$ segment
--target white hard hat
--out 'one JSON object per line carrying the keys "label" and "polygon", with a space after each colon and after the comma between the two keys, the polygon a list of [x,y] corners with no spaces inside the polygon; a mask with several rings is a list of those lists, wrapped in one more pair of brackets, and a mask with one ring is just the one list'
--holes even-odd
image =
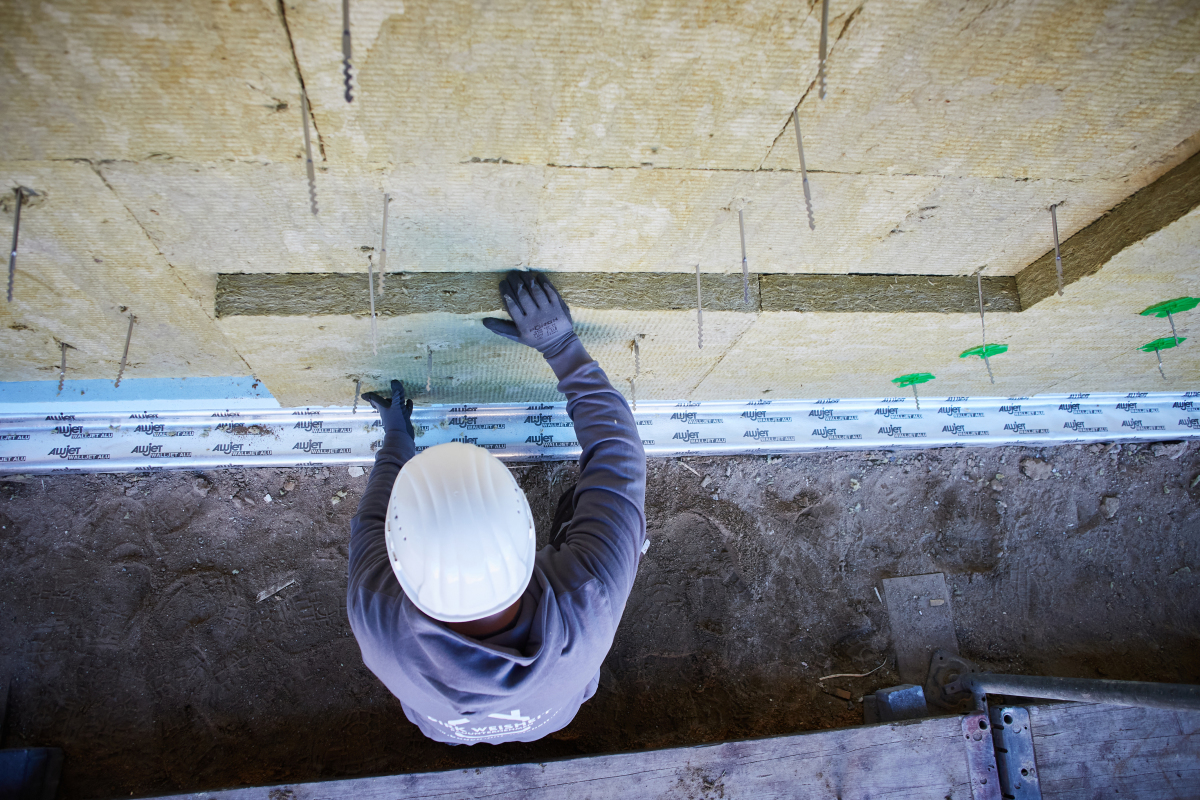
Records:
{"label": "white hard hat", "polygon": [[386,542],[390,563],[406,595],[419,609],[434,618],[448,623],[479,619],[504,610],[522,595],[532,575],[535,555],[535,524],[527,499],[508,469],[486,449],[465,443],[451,442],[430,447],[407,462],[398,474],[390,496],[385,527]]}

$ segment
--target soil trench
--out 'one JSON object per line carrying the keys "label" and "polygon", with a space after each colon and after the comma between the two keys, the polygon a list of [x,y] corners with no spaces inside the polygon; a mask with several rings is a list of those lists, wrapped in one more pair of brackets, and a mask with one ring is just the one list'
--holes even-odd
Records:
{"label": "soil trench", "polygon": [[[782,734],[861,723],[863,694],[898,683],[880,581],[893,576],[944,572],[962,653],[996,670],[1064,676],[1200,683],[1200,451],[1195,443],[852,453],[776,458],[726,457],[650,460],[647,513],[650,543],[611,653],[602,668],[599,691],[566,729],[537,743],[454,747],[427,741],[403,716],[399,704],[363,665],[344,608],[349,523],[367,479],[340,468],[231,470],[185,473],[0,478],[0,679],[11,681],[3,747],[54,746],[65,749],[63,798],[126,796],[512,763]],[[574,464],[513,466],[538,519],[542,543],[559,495],[575,478]],[[883,663],[870,677],[817,682],[825,674],[866,672]],[[294,580],[271,597],[257,601],[260,591]],[[852,692],[849,701],[831,695],[835,687]]]}

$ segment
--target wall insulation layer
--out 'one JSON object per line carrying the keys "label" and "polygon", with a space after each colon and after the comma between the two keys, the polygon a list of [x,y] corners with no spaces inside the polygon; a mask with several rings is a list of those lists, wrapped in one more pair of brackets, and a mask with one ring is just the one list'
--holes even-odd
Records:
{"label": "wall insulation layer", "polygon": [[[342,273],[361,276],[378,263],[384,191],[391,193],[387,269],[406,274],[384,290],[420,282],[422,273],[496,273],[524,267],[567,273],[672,273],[741,274],[738,211],[743,211],[750,271],[763,279],[793,274],[1012,278],[1052,249],[1048,207],[1054,205],[1065,241],[1200,150],[1200,6],[1190,0],[830,1],[828,96],[815,88],[821,4],[763,0],[727,3],[352,2],[355,101],[345,102],[341,71],[341,3],[334,0],[189,3],[64,1],[0,6],[6,45],[0,56],[1,224],[12,224],[15,186],[36,192],[23,207],[13,302],[0,304],[0,379],[56,379],[66,343],[68,378],[116,378],[130,314],[137,315],[125,376],[151,378],[255,374],[285,405],[346,404],[357,379],[371,386],[397,374],[418,388],[423,402],[497,402],[554,399],[553,377],[536,356],[490,336],[477,322],[500,304],[466,313],[439,305],[379,320],[377,356],[364,314],[218,315],[218,274]],[[976,314],[886,312],[849,290],[839,311],[713,310],[705,314],[704,349],[696,348],[695,311],[654,307],[576,307],[580,335],[622,389],[645,400],[885,395],[900,373],[932,372],[941,395],[1177,389],[1198,385],[1194,341],[1163,353],[1165,381],[1140,345],[1167,333],[1165,322],[1135,315],[1151,303],[1195,293],[1200,234],[1193,211],[1154,234],[1123,239],[1104,268],[1030,308],[988,315],[988,340],[1010,345],[994,360],[995,386],[978,360],[956,356],[982,341]],[[309,95],[319,215],[308,208],[300,85]],[[808,230],[791,114],[798,107],[817,228]]]}

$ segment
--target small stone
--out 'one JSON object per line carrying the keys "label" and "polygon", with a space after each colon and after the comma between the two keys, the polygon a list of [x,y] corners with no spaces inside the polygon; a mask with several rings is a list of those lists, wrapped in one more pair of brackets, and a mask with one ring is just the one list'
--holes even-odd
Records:
{"label": "small stone", "polygon": [[363,476],[365,472],[364,468],[360,466],[349,466],[348,469],[348,474],[353,478],[357,478]]}
{"label": "small stone", "polygon": [[286,480],[282,487],[284,492],[290,492],[294,490],[296,484],[294,480]]}
{"label": "small stone", "polygon": [[1037,481],[1048,479],[1052,477],[1053,471],[1051,465],[1042,459],[1036,458],[1023,458],[1020,463],[1020,468],[1022,473],[1032,480]]}
{"label": "small stone", "polygon": [[1168,494],[1168,496],[1171,492],[1171,488],[1168,486],[1164,486],[1164,494]]}
{"label": "small stone", "polygon": [[1185,566],[1175,571],[1172,575],[1186,575],[1191,573],[1190,567]]}
{"label": "small stone", "polygon": [[1112,519],[1118,513],[1120,504],[1118,498],[1114,496],[1108,496],[1103,498],[1100,504],[1100,510],[1103,516],[1107,519]]}
{"label": "small stone", "polygon": [[236,496],[231,498],[231,501],[234,506],[239,509],[243,508],[244,504],[242,500]]}
{"label": "small stone", "polygon": [[715,494],[711,495],[711,499],[715,501],[719,501],[719,494],[713,493]]}
{"label": "small stone", "polygon": [[337,497],[341,498],[345,498],[348,494],[344,491],[339,490],[335,493]]}
{"label": "small stone", "polygon": [[331,505],[335,506],[341,502],[341,498],[336,496],[335,496],[330,499]]}
{"label": "small stone", "polygon": [[1005,486],[1001,482],[997,480],[993,480],[990,484],[991,491],[999,492],[1003,490]]}
{"label": "small stone", "polygon": [[711,482],[711,477],[707,476],[702,480],[701,486],[704,488],[708,486]]}
{"label": "small stone", "polygon": [[232,569],[232,574],[235,575],[239,574],[239,570],[235,569],[233,571]]}
{"label": "small stone", "polygon": [[1151,446],[1151,450],[1152,454],[1157,457],[1166,456],[1173,460],[1176,460],[1187,451],[1187,442],[1177,442],[1175,443],[1157,443]]}
{"label": "small stone", "polygon": [[125,496],[134,496],[138,491],[137,487],[130,486],[125,491]]}
{"label": "small stone", "polygon": [[193,483],[193,491],[202,496],[207,496],[212,487],[212,484],[209,480],[202,476],[198,476]]}
{"label": "small stone", "polygon": [[995,480],[1004,480],[1006,476],[1002,473],[996,473],[995,476]]}
{"label": "small stone", "polygon": [[270,503],[274,501],[273,500],[272,496],[268,493],[269,494],[265,494],[263,499],[266,503]]}
{"label": "small stone", "polygon": [[945,604],[945,599],[931,599],[928,604],[932,607],[936,607],[941,606]]}
{"label": "small stone", "polygon": [[861,487],[860,482],[854,478],[850,478],[850,487],[852,492],[857,492]]}

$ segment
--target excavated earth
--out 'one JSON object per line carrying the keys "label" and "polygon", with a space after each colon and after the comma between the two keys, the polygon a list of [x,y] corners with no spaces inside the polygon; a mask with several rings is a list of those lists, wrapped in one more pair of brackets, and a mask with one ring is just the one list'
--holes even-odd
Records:
{"label": "excavated earth", "polygon": [[[1200,683],[1200,451],[1195,443],[1144,445],[877,452],[774,458],[742,457],[651,460],[648,493],[649,546],[596,695],[566,729],[538,743],[453,747],[425,741],[362,662],[344,610],[348,525],[367,479],[343,468],[0,478],[0,680],[10,682],[3,746],[61,746],[65,752],[63,798],[126,796],[531,761],[781,734],[861,723],[862,694],[898,683],[886,611],[876,593],[885,577],[944,572],[962,654],[992,668],[1036,674]],[[574,464],[513,467],[538,517],[543,541],[557,497],[574,480]],[[865,673],[883,663],[870,677],[817,681],[829,673]],[[256,600],[261,590],[294,580],[269,599]]]}

